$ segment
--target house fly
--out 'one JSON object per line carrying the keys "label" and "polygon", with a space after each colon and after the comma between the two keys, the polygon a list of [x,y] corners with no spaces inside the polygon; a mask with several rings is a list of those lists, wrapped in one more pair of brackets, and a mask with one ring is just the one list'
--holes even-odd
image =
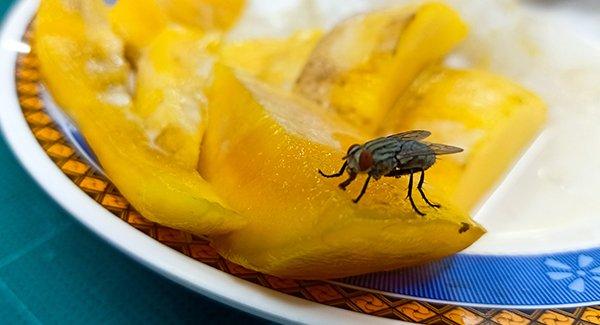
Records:
{"label": "house fly", "polygon": [[429,131],[419,130],[414,130],[375,139],[361,145],[355,144],[349,147],[347,154],[343,157],[344,163],[338,173],[329,175],[319,170],[320,174],[327,178],[341,177],[347,171],[349,178],[338,185],[343,191],[355,180],[358,174],[368,174],[367,178],[358,197],[352,201],[357,204],[365,193],[371,178],[378,180],[383,177],[390,177],[399,178],[405,175],[409,176],[408,192],[407,197],[410,201],[412,207],[417,214],[422,216],[426,215],[418,209],[412,197],[413,185],[413,174],[420,173],[420,177],[417,188],[423,200],[430,206],[438,209],[440,205],[431,202],[426,196],[422,188],[425,178],[425,171],[434,165],[437,155],[452,154],[462,152],[463,149],[452,146],[421,141],[432,135]]}

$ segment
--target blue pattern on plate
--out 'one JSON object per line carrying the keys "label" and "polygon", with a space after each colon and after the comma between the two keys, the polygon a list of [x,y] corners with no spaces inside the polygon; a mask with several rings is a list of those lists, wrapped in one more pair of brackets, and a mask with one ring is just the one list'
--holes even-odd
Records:
{"label": "blue pattern on plate", "polygon": [[[448,302],[495,307],[523,307],[570,306],[600,304],[600,248],[581,251],[540,255],[486,255],[460,254],[422,266],[385,272],[363,275],[334,281],[341,285],[355,286],[370,290],[435,302]],[[44,96],[51,116],[88,162],[102,172],[92,151],[71,121],[52,101],[48,96]]]}
{"label": "blue pattern on plate", "polygon": [[342,283],[405,296],[416,297],[431,300],[494,306],[521,306],[525,307],[579,305],[599,304],[600,298],[600,249],[591,249],[583,251],[537,255],[482,255],[460,254],[422,266],[347,278],[338,281]]}

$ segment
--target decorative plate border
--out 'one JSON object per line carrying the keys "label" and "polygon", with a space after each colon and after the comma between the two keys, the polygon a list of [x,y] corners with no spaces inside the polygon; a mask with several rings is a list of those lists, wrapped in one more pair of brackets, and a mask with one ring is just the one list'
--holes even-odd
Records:
{"label": "decorative plate border", "polygon": [[[439,300],[460,300],[467,302],[462,295],[475,295],[470,290],[473,279],[468,276],[476,273],[486,275],[486,282],[478,284],[487,288],[492,297],[514,296],[518,298],[533,289],[539,296],[541,290],[534,285],[530,288],[510,287],[509,281],[513,275],[525,276],[533,271],[543,275],[554,288],[577,297],[588,292],[599,293],[600,287],[594,274],[600,267],[593,262],[600,261],[600,250],[547,256],[483,256],[462,254],[435,264],[409,270],[389,272],[383,275],[355,277],[343,280],[345,284],[337,282],[301,281],[282,279],[254,272],[229,262],[218,256],[204,239],[179,231],[160,226],[146,220],[137,213],[102,174],[97,172],[79,153],[48,113],[42,95],[37,68],[37,60],[31,52],[18,55],[15,73],[16,89],[23,115],[35,137],[46,153],[67,177],[89,196],[118,218],[158,241],[205,264],[253,283],[310,301],[371,315],[414,322],[433,323],[471,323],[496,322],[527,323],[534,321],[545,323],[570,323],[581,321],[600,324],[600,308],[568,308],[549,310],[539,309],[523,310],[469,307],[414,300],[400,295],[391,295],[348,286],[371,286],[383,276],[396,279],[396,284],[386,290],[393,291],[402,286],[405,295],[432,297],[435,293],[413,283],[453,286],[458,294],[453,297],[443,297]],[[490,286],[490,274],[499,279],[500,286]],[[457,274],[447,272],[453,269],[463,270]],[[475,265],[475,273],[467,271]],[[24,39],[28,40],[31,35],[26,33]],[[434,271],[437,276],[428,278]],[[80,143],[76,137],[70,139]],[[487,269],[481,265],[493,266]]]}

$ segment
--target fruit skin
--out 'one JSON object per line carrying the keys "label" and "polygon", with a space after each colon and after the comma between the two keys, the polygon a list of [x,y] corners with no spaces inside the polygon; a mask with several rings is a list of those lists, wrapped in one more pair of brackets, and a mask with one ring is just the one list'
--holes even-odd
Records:
{"label": "fruit skin", "polygon": [[456,204],[467,211],[473,209],[508,169],[521,153],[540,131],[547,118],[547,107],[536,95],[520,86],[502,77],[481,70],[458,70],[438,66],[430,69],[420,76],[398,102],[385,120],[380,133],[387,134],[409,129],[426,129],[433,133],[431,141],[456,145],[465,149],[464,154],[442,157],[428,175],[430,183],[435,184],[449,194]]}
{"label": "fruit skin", "polygon": [[319,103],[333,108],[355,124],[368,131],[374,132],[400,95],[418,75],[422,71],[427,67],[438,62],[456,46],[467,35],[467,28],[456,12],[446,5],[439,3],[427,3],[418,7],[397,8],[356,16],[339,24],[317,45],[297,82],[296,89],[300,94]]}
{"label": "fruit skin", "polygon": [[[297,96],[277,90],[232,72],[229,68],[220,65],[215,68],[214,84],[209,92],[209,119],[200,158],[200,171],[226,201],[236,210],[248,218],[248,225],[242,230],[219,236],[212,236],[212,245],[227,259],[252,269],[283,277],[310,279],[334,278],[390,269],[422,263],[449,255],[466,248],[483,234],[484,230],[460,210],[455,208],[434,188],[426,189],[432,198],[442,204],[442,209],[428,209],[426,218],[416,215],[405,198],[406,180],[388,179],[375,182],[359,205],[350,202],[362,185],[361,178],[344,193],[337,186],[340,180],[323,179],[317,172],[318,167],[329,172],[338,170],[347,146],[354,142],[365,141],[365,136],[337,118],[334,113]],[[458,233],[464,222],[469,225],[469,231]]]}
{"label": "fruit skin", "polygon": [[223,47],[220,52],[221,61],[230,66],[243,71],[271,85],[288,90],[292,89],[311,53],[322,36],[322,31],[318,30],[304,30],[296,33],[285,39],[262,39],[226,44]]}
{"label": "fruit skin", "polygon": [[35,34],[33,47],[40,61],[40,68],[46,86],[56,101],[74,120],[90,145],[110,179],[135,208],[148,219],[175,228],[182,229],[198,234],[214,234],[228,232],[242,227],[246,222],[244,218],[228,209],[209,184],[194,170],[184,168],[150,146],[146,135],[132,111],[131,99],[126,86],[129,72],[123,56],[123,43],[111,32],[106,15],[107,10],[101,0],[42,0],[35,23]]}
{"label": "fruit skin", "polygon": [[164,151],[175,161],[180,162],[184,167],[194,169],[197,165],[202,135],[204,131],[206,110],[206,97],[204,90],[209,83],[214,59],[213,54],[219,45],[218,36],[179,26],[169,26],[159,33],[142,54],[137,64],[137,74],[134,101],[134,111],[143,121],[143,126],[147,133],[153,135],[154,144]]}

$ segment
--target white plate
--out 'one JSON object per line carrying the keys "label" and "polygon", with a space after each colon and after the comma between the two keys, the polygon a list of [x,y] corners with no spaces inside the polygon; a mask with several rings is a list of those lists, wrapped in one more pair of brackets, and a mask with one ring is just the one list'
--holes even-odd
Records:
{"label": "white plate", "polygon": [[[579,218],[567,223],[560,220],[550,223],[534,216],[524,221],[503,222],[508,216],[500,214],[504,200],[511,199],[509,189],[514,188],[540,151],[547,152],[548,144],[542,137],[512,171],[505,181],[480,210],[477,217],[491,232],[466,253],[418,268],[350,278],[329,284],[337,286],[355,287],[364,292],[371,291],[392,298],[408,298],[435,303],[468,305],[473,307],[502,308],[564,308],[594,305],[600,302],[600,238],[597,217]],[[4,106],[0,111],[0,125],[7,141],[23,165],[44,190],[66,210],[86,226],[113,245],[145,265],[179,283],[210,297],[246,311],[278,321],[294,321],[306,323],[384,323],[390,320],[347,311],[284,294],[241,279],[201,263],[175,251],[132,227],[112,214],[87,195],[62,172],[39,145],[25,120],[16,96],[15,63],[18,52],[29,52],[29,46],[20,40],[38,4],[37,0],[22,0],[14,7],[6,20],[0,40],[0,94],[5,101]],[[526,9],[543,15],[549,22],[562,25],[590,43],[591,48],[600,44],[600,12],[589,12],[589,8],[600,10],[596,4],[582,1],[578,4],[557,8],[533,7]],[[51,114],[67,136],[76,144],[81,144],[76,129],[65,119],[61,119],[60,109],[53,109]],[[535,78],[526,79],[530,74],[514,71],[499,64],[490,68],[514,75],[516,79],[535,88]],[[565,51],[567,59],[574,60],[573,51]],[[529,182],[524,184],[535,190],[535,182]],[[361,0],[351,2],[357,4],[355,9],[360,8]],[[51,103],[46,102],[47,108],[52,108]]]}

